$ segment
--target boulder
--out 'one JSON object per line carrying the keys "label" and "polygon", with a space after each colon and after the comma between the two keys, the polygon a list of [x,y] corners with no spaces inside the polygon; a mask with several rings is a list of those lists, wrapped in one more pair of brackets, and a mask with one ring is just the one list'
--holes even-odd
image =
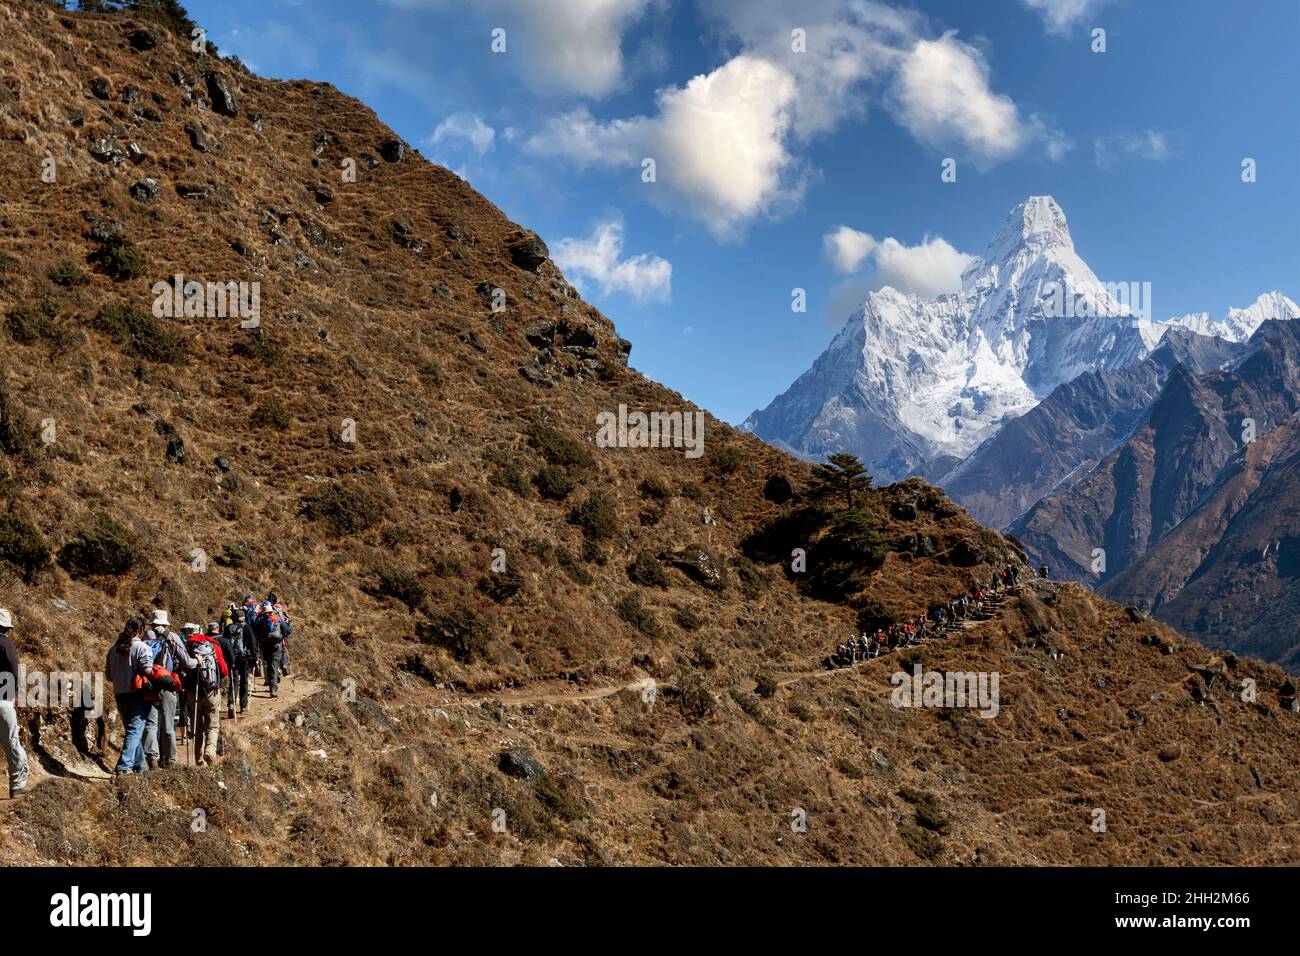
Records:
{"label": "boulder", "polygon": [[950,551],[948,556],[952,563],[964,567],[970,567],[987,561],[988,554],[981,544],[968,538],[958,542]]}
{"label": "boulder", "polygon": [[536,235],[526,234],[516,238],[509,247],[510,258],[514,265],[527,271],[536,272],[549,257],[549,250],[545,243]]}
{"label": "boulder", "polygon": [[101,100],[106,100],[110,99],[112,92],[111,85],[108,79],[101,77],[96,77],[90,84],[90,88],[92,95]]}
{"label": "boulder", "polygon": [[224,74],[216,71],[209,71],[205,76],[208,92],[214,111],[229,117],[236,117],[240,111],[240,106],[228,80]]}
{"label": "boulder", "polygon": [[890,509],[891,514],[895,519],[902,520],[916,520],[918,511],[918,503],[916,499],[912,499],[907,501],[892,503]]}
{"label": "boulder", "polygon": [[1133,623],[1141,623],[1147,621],[1147,615],[1135,606],[1129,605],[1123,609],[1129,621]]}
{"label": "boulder", "polygon": [[136,51],[147,51],[156,48],[161,38],[159,32],[150,28],[143,28],[133,31],[128,38],[130,44]]}
{"label": "boulder", "polygon": [[668,552],[659,556],[660,561],[666,561],[682,571],[695,582],[710,590],[719,591],[726,587],[726,578],[725,567],[721,560],[698,546],[693,545],[678,551]]}
{"label": "boulder", "polygon": [[778,504],[783,504],[797,496],[797,491],[793,481],[787,474],[779,472],[771,474],[765,483],[763,491],[764,497],[768,500]]}
{"label": "boulder", "polygon": [[594,348],[598,343],[598,339],[593,330],[587,325],[572,327],[567,327],[564,336],[564,346],[568,348]]}
{"label": "boulder", "polygon": [[132,184],[129,191],[133,198],[141,202],[148,203],[152,202],[157,198],[159,191],[159,185],[158,181],[152,178],[145,178]]}
{"label": "boulder", "polygon": [[184,130],[189,138],[192,148],[200,152],[209,152],[209,144],[205,132],[199,124],[192,121],[184,125]]}
{"label": "boulder", "polygon": [[102,163],[122,162],[126,157],[114,138],[110,136],[94,139],[88,148],[91,157]]}
{"label": "boulder", "polygon": [[389,162],[394,163],[401,161],[404,157],[406,147],[404,143],[397,139],[391,139],[384,142],[379,148],[379,152],[383,159]]}
{"label": "boulder", "polygon": [[523,330],[527,341],[532,345],[539,348],[549,346],[553,341],[556,329],[556,321],[540,318],[526,323]]}
{"label": "boulder", "polygon": [[523,748],[514,748],[500,753],[498,760],[498,767],[501,771],[509,776],[533,782],[539,780],[547,775],[547,771],[539,761]]}

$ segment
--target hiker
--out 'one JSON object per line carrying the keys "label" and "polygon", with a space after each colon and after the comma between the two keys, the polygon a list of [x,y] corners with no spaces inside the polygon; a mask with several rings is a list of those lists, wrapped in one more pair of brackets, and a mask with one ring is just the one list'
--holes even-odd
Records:
{"label": "hiker", "polygon": [[253,623],[253,628],[263,669],[263,675],[271,697],[277,697],[280,671],[279,667],[282,639],[278,620],[275,616],[272,605],[264,602]]}
{"label": "hiker", "polygon": [[241,715],[248,709],[251,673],[256,655],[256,645],[251,626],[247,621],[243,609],[235,609],[224,633],[230,649],[227,661],[230,670],[227,717],[233,720],[236,698]]}
{"label": "hiker", "polygon": [[[152,700],[144,740],[145,759],[150,768],[174,766],[177,762],[176,723],[179,701],[179,688],[173,689],[163,686],[158,689],[156,700]],[[171,631],[167,611],[156,609],[153,613],[151,628],[143,637],[151,652],[151,662],[171,674],[191,670],[196,663],[178,634]]]}
{"label": "hiker", "polygon": [[20,664],[17,651],[10,635],[13,625],[12,614],[8,609],[0,608],[0,700],[0,749],[4,750],[9,772],[10,798],[26,793],[29,770],[27,755],[20,742],[17,709],[17,699],[20,677]]}
{"label": "hiker", "polygon": [[204,633],[193,634],[186,644],[196,663],[187,682],[189,696],[193,701],[195,717],[194,725],[196,762],[199,766],[216,764],[220,724],[220,695],[229,670],[219,642],[220,629],[216,622],[211,622]]}
{"label": "hiker", "polygon": [[271,605],[272,610],[280,622],[281,637],[280,670],[281,675],[286,676],[290,675],[290,666],[288,650],[288,639],[292,633],[292,625],[287,611],[274,592],[267,594],[266,603]]}
{"label": "hiker", "polygon": [[[194,738],[195,732],[191,718],[192,708],[188,690],[189,686],[188,681],[183,681],[178,700],[177,709],[182,741]],[[192,638],[202,630],[199,624],[188,622],[182,626],[180,637],[187,647]]]}
{"label": "hiker", "polygon": [[105,663],[105,675],[112,687],[118,710],[124,726],[123,747],[115,768],[116,774],[145,773],[146,763],[143,740],[152,705],[144,699],[144,688],[149,685],[154,656],[148,644],[142,639],[145,633],[143,621],[133,617],[126,624],[118,638],[108,652]]}

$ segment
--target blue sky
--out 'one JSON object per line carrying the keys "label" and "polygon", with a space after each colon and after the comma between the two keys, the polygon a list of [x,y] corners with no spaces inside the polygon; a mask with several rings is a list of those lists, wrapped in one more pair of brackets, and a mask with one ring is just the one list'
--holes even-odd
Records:
{"label": "blue sky", "polygon": [[[634,342],[632,365],[734,423],[767,403],[813,362],[866,289],[887,283],[925,294],[949,288],[966,255],[979,255],[1012,207],[1028,195],[1052,194],[1066,211],[1077,249],[1102,280],[1152,282],[1153,318],[1246,306],[1265,290],[1300,294],[1300,4],[1293,0],[1002,0],[912,3],[842,0],[187,0],[186,6],[224,53],[235,53],[262,76],[324,80],[361,99],[422,154],[459,172],[508,216],[545,237],[571,280]],[[794,288],[807,290],[807,312],[791,311]],[[1256,160],[1257,181],[1242,183],[1242,160]],[[940,180],[945,158],[956,160],[956,182]],[[643,159],[655,159],[655,182],[644,182]],[[1093,52],[1095,28],[1104,29],[1105,52]],[[491,50],[497,28],[504,30],[505,52]]]}

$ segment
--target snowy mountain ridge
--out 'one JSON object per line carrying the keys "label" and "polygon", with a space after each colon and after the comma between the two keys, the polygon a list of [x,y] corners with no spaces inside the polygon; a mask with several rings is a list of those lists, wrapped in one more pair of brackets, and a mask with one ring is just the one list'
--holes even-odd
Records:
{"label": "snowy mountain ridge", "polygon": [[845,449],[858,455],[881,480],[896,480],[937,459],[965,457],[1006,422],[1027,412],[1058,386],[1088,371],[1122,368],[1151,354],[1170,327],[1180,327],[1243,342],[1266,318],[1295,318],[1300,310],[1288,297],[1273,292],[1218,321],[1200,314],[1157,322],[1103,284],[1077,253],[1062,208],[1049,196],[1032,196],[1012,210],[984,253],[963,271],[961,291],[926,300],[888,287],[872,292],[810,368],[766,408],[753,413],[741,426],[774,444],[814,460]]}

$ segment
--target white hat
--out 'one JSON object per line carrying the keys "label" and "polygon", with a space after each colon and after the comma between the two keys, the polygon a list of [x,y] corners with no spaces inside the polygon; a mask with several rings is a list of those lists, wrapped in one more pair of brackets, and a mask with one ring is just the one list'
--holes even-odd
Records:
{"label": "white hat", "polygon": [[193,634],[198,633],[201,629],[199,624],[186,622],[182,628],[182,632],[188,634]]}
{"label": "white hat", "polygon": [[11,614],[9,610],[4,608],[0,608],[0,627],[7,628],[12,628],[13,624]]}
{"label": "white hat", "polygon": [[170,626],[167,612],[156,608],[153,613],[153,619],[152,624],[155,626],[161,626],[166,627]]}

